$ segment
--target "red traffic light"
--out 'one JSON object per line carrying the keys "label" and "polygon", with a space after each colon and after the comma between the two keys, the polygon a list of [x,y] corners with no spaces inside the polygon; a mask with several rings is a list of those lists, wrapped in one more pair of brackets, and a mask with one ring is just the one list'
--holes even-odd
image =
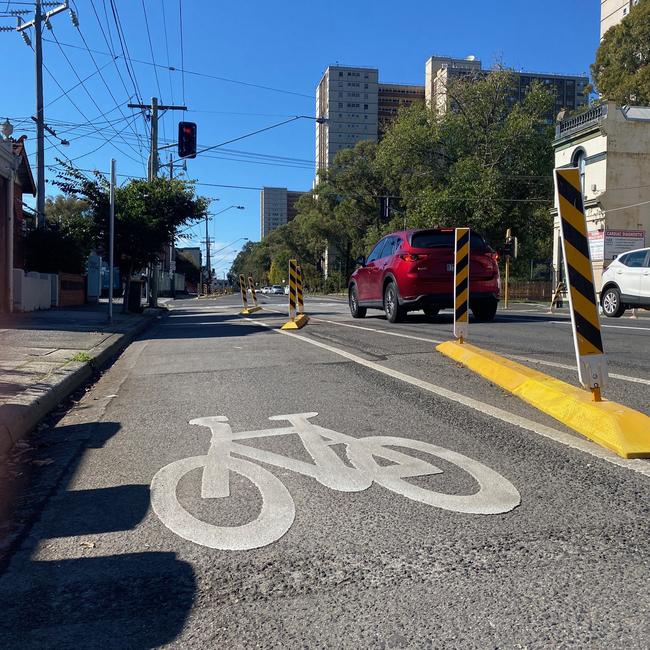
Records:
{"label": "red traffic light", "polygon": [[181,158],[196,158],[197,138],[197,125],[193,122],[179,122],[178,129],[178,156]]}

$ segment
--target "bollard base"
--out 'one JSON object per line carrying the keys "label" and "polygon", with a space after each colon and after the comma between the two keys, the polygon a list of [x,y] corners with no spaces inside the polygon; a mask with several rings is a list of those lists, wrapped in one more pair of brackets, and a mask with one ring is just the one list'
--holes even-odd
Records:
{"label": "bollard base", "polygon": [[248,315],[256,312],[262,310],[262,306],[255,306],[257,307],[252,307],[244,309],[240,311],[240,315]]}
{"label": "bollard base", "polygon": [[280,328],[283,330],[294,330],[299,329],[305,326],[309,321],[309,317],[305,314],[299,314],[299,315],[291,319]]}
{"label": "bollard base", "polygon": [[609,449],[624,458],[650,458],[650,417],[618,403],[603,399],[595,402],[591,392],[566,383],[553,377],[467,343],[461,344],[449,341],[435,347],[439,352],[456,361],[600,445]]}

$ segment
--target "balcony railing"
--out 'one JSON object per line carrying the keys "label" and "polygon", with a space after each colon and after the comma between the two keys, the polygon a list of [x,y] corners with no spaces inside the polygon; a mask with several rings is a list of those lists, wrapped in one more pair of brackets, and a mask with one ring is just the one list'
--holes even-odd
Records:
{"label": "balcony railing", "polygon": [[585,127],[596,123],[607,116],[607,103],[603,103],[580,114],[563,120],[556,125],[556,138],[564,137],[574,132],[584,129]]}

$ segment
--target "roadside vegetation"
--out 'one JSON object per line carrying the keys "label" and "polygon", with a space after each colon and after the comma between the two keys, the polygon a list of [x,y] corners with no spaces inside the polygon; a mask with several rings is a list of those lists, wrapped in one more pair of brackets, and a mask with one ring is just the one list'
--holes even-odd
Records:
{"label": "roadside vegetation", "polygon": [[[553,125],[548,118],[554,104],[553,96],[542,86],[532,86],[522,103],[512,105],[513,74],[501,69],[487,75],[459,80],[448,88],[453,108],[440,117],[421,104],[404,109],[379,143],[365,141],[338,153],[331,168],[321,174],[316,189],[299,199],[296,219],[272,232],[262,242],[249,242],[234,261],[231,274],[248,273],[263,283],[284,279],[289,258],[296,257],[301,261],[307,286],[332,290],[344,283],[354,269],[355,258],[366,253],[383,234],[405,227],[468,226],[481,232],[493,245],[503,242],[507,227],[520,239],[521,257],[514,270],[530,268],[530,261],[551,258],[552,222],[549,211],[553,198]],[[322,260],[326,249],[335,262],[327,285],[323,287]]]}

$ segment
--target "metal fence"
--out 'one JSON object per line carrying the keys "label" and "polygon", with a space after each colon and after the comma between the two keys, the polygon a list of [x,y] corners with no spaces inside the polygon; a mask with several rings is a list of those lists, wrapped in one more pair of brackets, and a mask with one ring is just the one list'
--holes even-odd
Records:
{"label": "metal fence", "polygon": [[533,300],[550,302],[553,294],[553,286],[551,281],[533,281],[511,280],[509,284],[509,295],[510,299],[521,300]]}

